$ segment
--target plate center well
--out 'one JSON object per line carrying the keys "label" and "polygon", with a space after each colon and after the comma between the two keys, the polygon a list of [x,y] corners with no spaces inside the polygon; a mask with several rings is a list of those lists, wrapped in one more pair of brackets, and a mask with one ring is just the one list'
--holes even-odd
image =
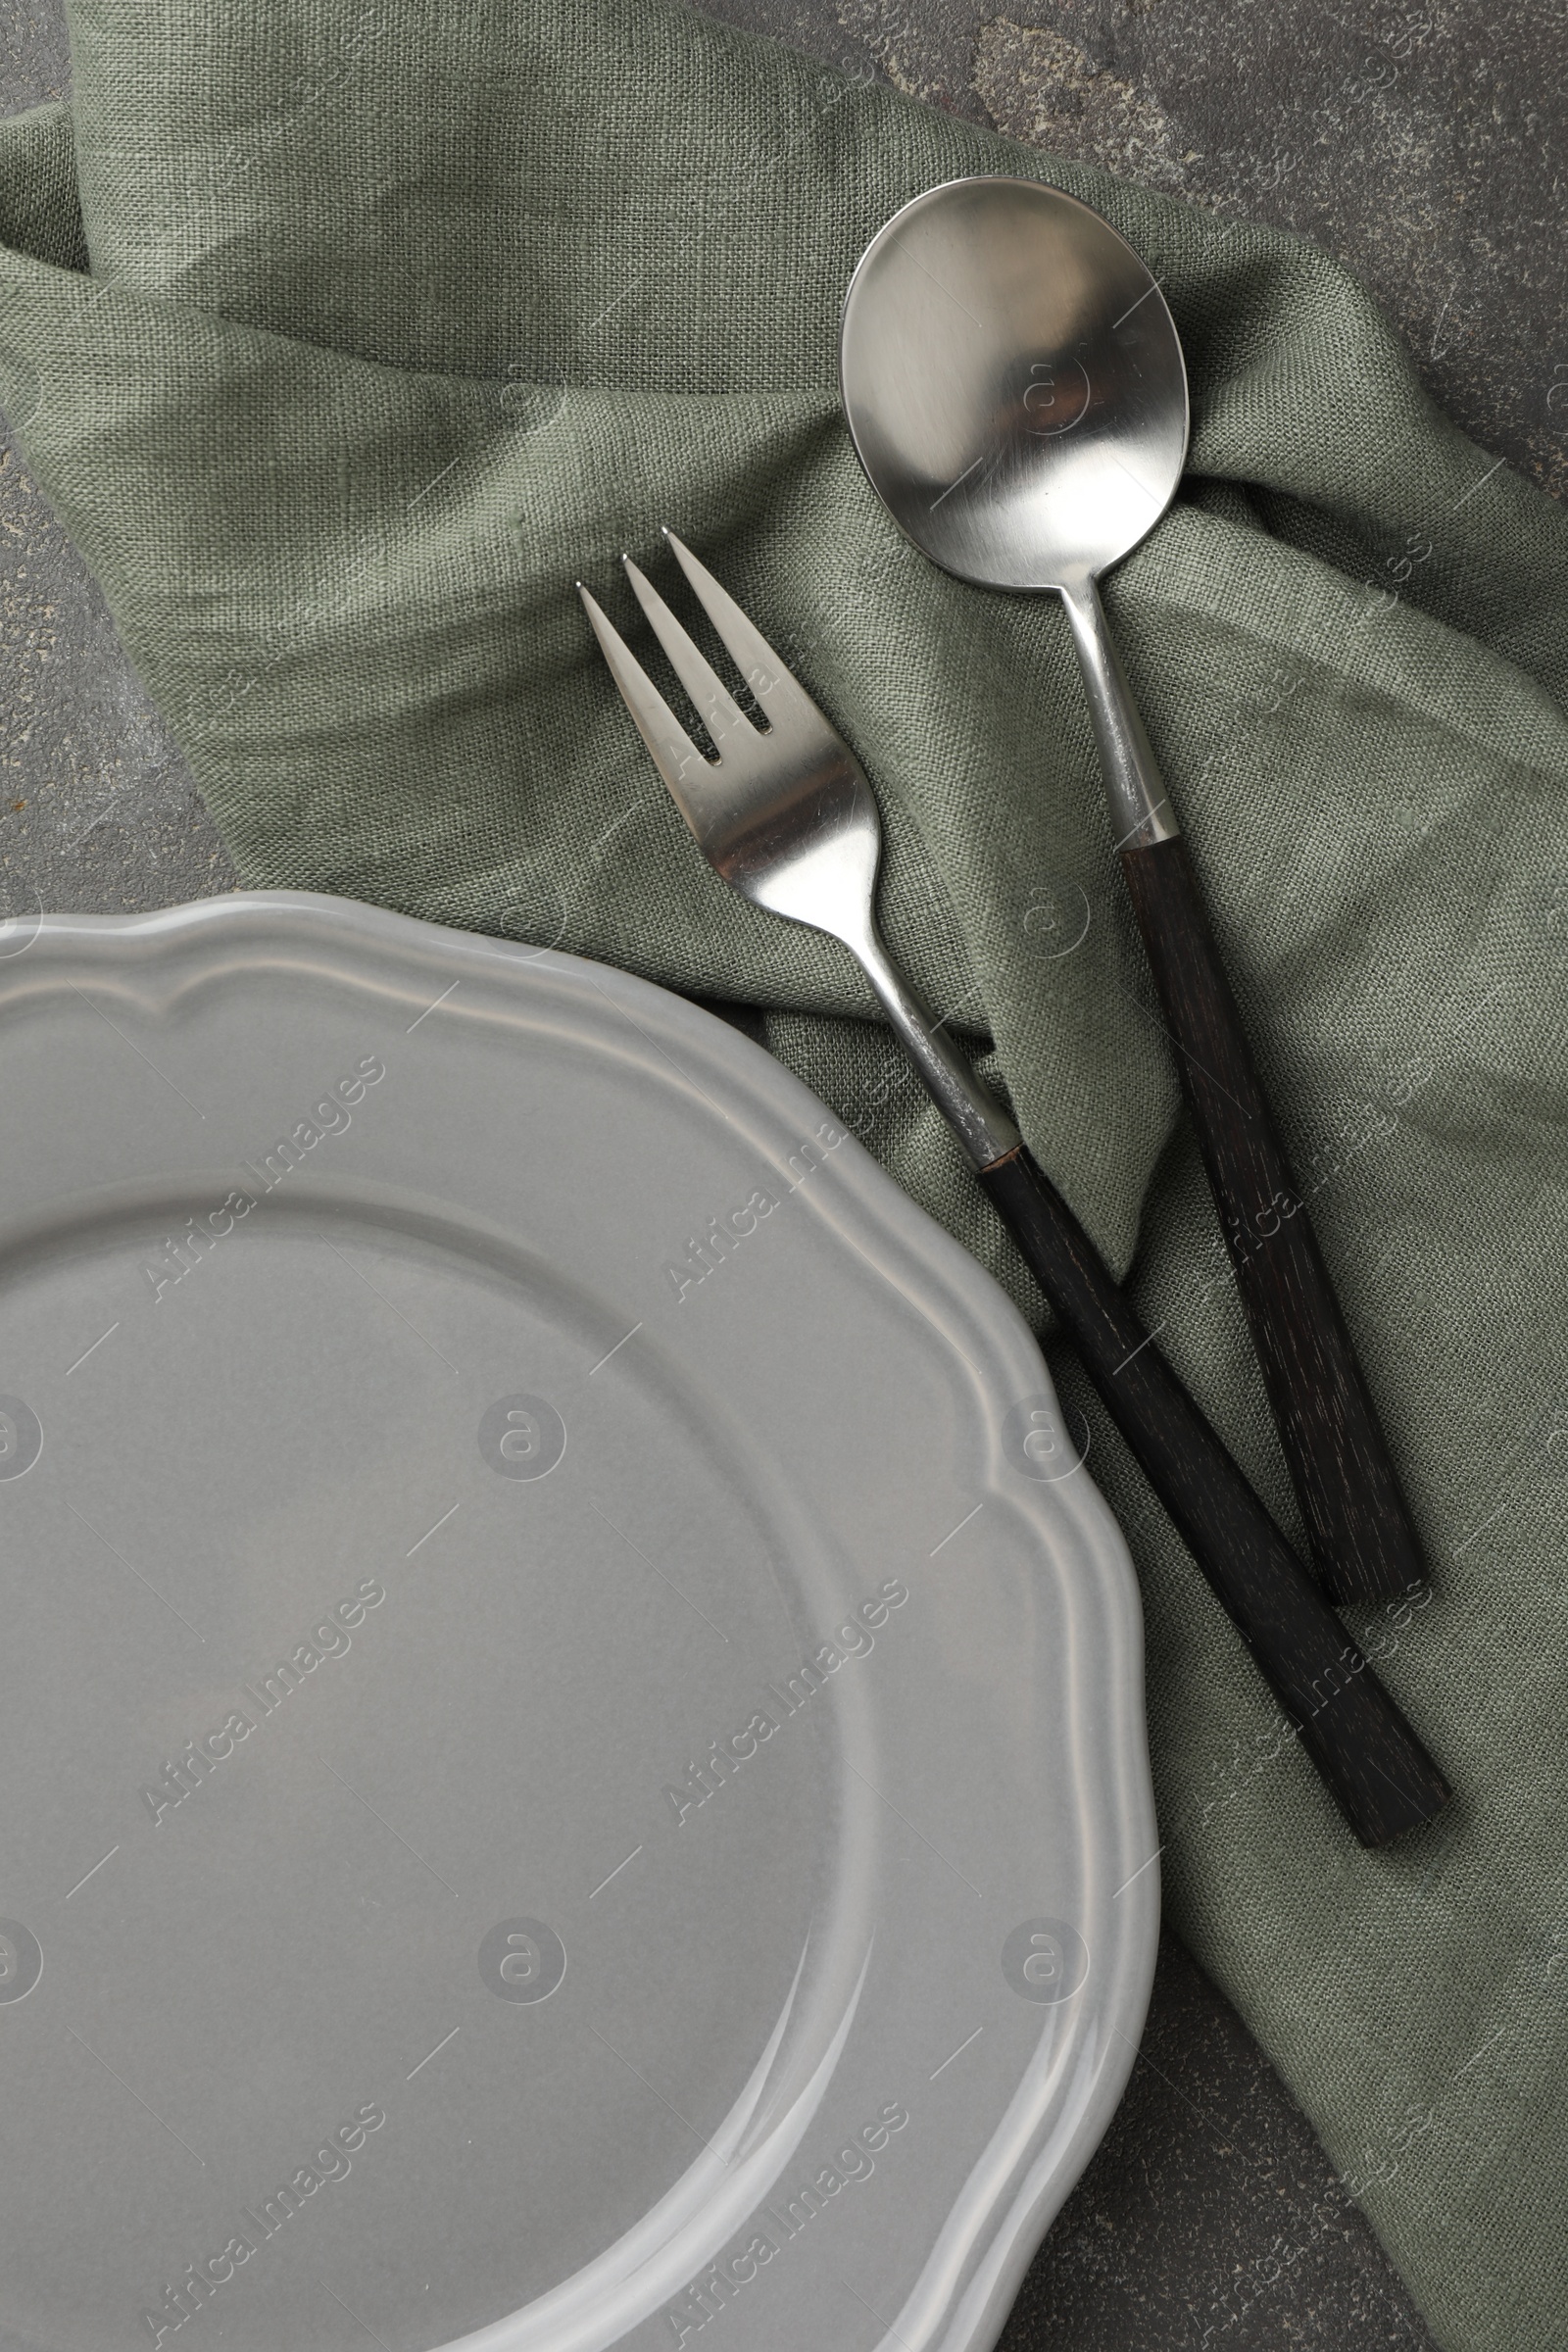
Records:
{"label": "plate center well", "polygon": [[702,2159],[743,2091],[836,1895],[824,1877],[833,1723],[786,1696],[812,1635],[810,1538],[773,1494],[749,1438],[626,1331],[633,1319],[484,1236],[358,1203],[262,1206],[216,1231],[205,1195],[79,1217],[0,1266],[0,1751],[9,1796],[0,1853],[0,2322],[20,2343],[96,2347],[209,2335],[228,2346],[438,2344],[514,2309],[596,2257]]}

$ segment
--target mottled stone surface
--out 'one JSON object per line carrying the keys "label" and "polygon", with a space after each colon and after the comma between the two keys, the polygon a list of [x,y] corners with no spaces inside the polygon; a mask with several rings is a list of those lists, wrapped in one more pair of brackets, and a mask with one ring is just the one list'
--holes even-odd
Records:
{"label": "mottled stone surface", "polygon": [[[1350,262],[1402,328],[1433,390],[1480,441],[1560,492],[1568,481],[1568,273],[1559,161],[1568,151],[1568,17],[1543,0],[1429,0],[1425,6],[1313,6],[1275,0],[707,0],[712,14],[777,34],[854,71],[867,69],[959,114],[1211,205],[1299,228]],[[1014,2352],[1419,2352],[1429,2339],[1300,2117],[1237,2020],[1178,1946],[1166,1943],[1143,2052],[1113,2129],[1035,2263],[1004,2343]],[[0,914],[42,904],[65,910],[150,907],[231,886],[232,873],[181,761],[120,651],[101,599],[13,452],[0,459],[0,616],[5,685],[0,701]],[[66,91],[70,72],[58,11],[37,5],[0,15],[0,104],[8,110]]]}
{"label": "mottled stone surface", "polygon": [[0,452],[0,648],[4,684],[0,699],[0,915],[21,915],[40,903],[49,909],[103,912],[155,907],[232,887],[232,869],[181,759],[124,658],[100,595],[10,446]]}
{"label": "mottled stone surface", "polygon": [[1485,445],[1560,493],[1568,486],[1568,14],[1543,0],[1420,0],[1418,5],[1313,5],[1307,0],[709,0],[710,13],[787,37],[856,71],[870,66],[904,89],[1058,152],[1102,164],[1228,214],[1244,214],[1305,233],[1349,264],[1402,330],[1435,396]]}
{"label": "mottled stone surface", "polygon": [[1568,145],[1568,21],[1535,1],[1494,6],[1290,7],[1257,0],[1153,0],[1130,9],[1106,0],[1015,9],[977,25],[971,82],[999,128],[1087,158],[1232,214],[1241,212],[1306,234],[1349,263],[1402,330],[1433,392],[1479,439],[1560,493],[1568,484],[1568,247],[1560,180]]}
{"label": "mottled stone surface", "polygon": [[1103,2143],[1037,2256],[1000,2345],[1003,2352],[1431,2352],[1430,2338],[1366,2223],[1336,2180],[1318,2142],[1232,2011],[1173,1937],[1163,1939],[1149,2023],[1128,2091]]}

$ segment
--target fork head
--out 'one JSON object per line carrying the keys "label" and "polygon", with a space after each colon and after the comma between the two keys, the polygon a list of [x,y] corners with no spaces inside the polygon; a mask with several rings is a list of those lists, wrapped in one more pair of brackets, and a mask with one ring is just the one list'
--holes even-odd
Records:
{"label": "fork head", "polygon": [[660,773],[709,862],[731,887],[769,910],[834,935],[858,950],[870,935],[881,833],[874,798],[857,760],[736,603],[673,533],[664,531],[670,549],[767,720],[765,731],[751,722],[676,617],[628,556],[621,560],[641,609],[717,749],[713,760],[699,752],[592,595],[579,581],[579,593],[608,664]]}

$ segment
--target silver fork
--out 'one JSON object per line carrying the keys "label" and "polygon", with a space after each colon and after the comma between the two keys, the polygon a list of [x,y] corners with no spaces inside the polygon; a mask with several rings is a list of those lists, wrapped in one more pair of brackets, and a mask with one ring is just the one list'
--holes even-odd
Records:
{"label": "silver fork", "polygon": [[578,590],[613,676],[669,791],[711,866],[732,888],[767,909],[839,938],[855,955],[930,1091],[979,1169],[991,1166],[1021,1146],[1022,1137],[944,1034],[926,1016],[890,958],[876,922],[873,900],[882,840],[876,803],[855,758],[732,598],[672,533],[667,542],[769,722],[765,736],[752,726],[717,674],[635,564],[623,557],[624,568],[642,610],[720,754],[716,763],[702,758],[585,586]]}
{"label": "silver fork", "polygon": [[1213,1429],[1143,1327],[1062,1198],[1036,1165],[1014,1124],[924,1012],[892,962],[875,921],[874,898],[881,840],[877,807],[860,764],[732,598],[682,542],[666,530],[667,545],[768,722],[755,726],[661,596],[628,556],[621,561],[638,603],[717,749],[714,760],[700,753],[586,586],[577,587],[602,652],[659,771],[710,864],[756,905],[840,939],[858,959],[889,1018],[1068,1333],[1096,1388],[1358,1837],[1374,1846],[1436,1815],[1450,1795],[1443,1777],[1372,1673]]}

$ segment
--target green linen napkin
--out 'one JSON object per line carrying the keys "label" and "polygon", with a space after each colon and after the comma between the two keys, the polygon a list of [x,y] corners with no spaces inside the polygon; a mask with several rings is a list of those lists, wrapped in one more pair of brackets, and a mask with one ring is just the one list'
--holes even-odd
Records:
{"label": "green linen napkin", "polygon": [[[347,892],[445,922],[562,945],[762,1012],[768,1041],[1034,1312],[1040,1304],[842,952],[746,906],[708,874],[657,781],[591,643],[570,583],[584,576],[630,626],[614,560],[625,545],[665,575],[656,528],[666,520],[706,554],[857,747],[883,800],[888,935],[926,997],[988,1054],[1040,1159],[1136,1286],[1144,1312],[1288,1526],[1299,1532],[1120,888],[1062,614],[946,579],[904,546],[860,477],[835,404],[837,311],[858,250],[906,197],[951,175],[997,171],[1046,178],[1101,207],[1162,275],[1192,367],[1197,425],[1185,497],[1108,587],[1113,622],[1205,881],[1224,954],[1430,1553],[1435,1592],[1357,1625],[1461,1794],[1448,1819],[1384,1855],[1360,1852],[1281,1726],[1218,1609],[1093,1403],[1094,1468],[1129,1534],[1147,1594],[1151,1729],[1171,1917],[1291,2083],[1446,2347],[1554,2344],[1568,2301],[1568,1756],[1561,1729],[1568,1643],[1560,1529],[1568,1456],[1564,987],[1568,979],[1568,536],[1558,511],[1443,421],[1370,304],[1321,254],[1024,149],[654,0],[369,0],[360,13],[285,0],[72,0],[74,101],[0,124],[0,390],[30,466],[89,562],[249,883]],[[1194,2331],[1222,2344],[1238,2316],[1225,2280]]]}

